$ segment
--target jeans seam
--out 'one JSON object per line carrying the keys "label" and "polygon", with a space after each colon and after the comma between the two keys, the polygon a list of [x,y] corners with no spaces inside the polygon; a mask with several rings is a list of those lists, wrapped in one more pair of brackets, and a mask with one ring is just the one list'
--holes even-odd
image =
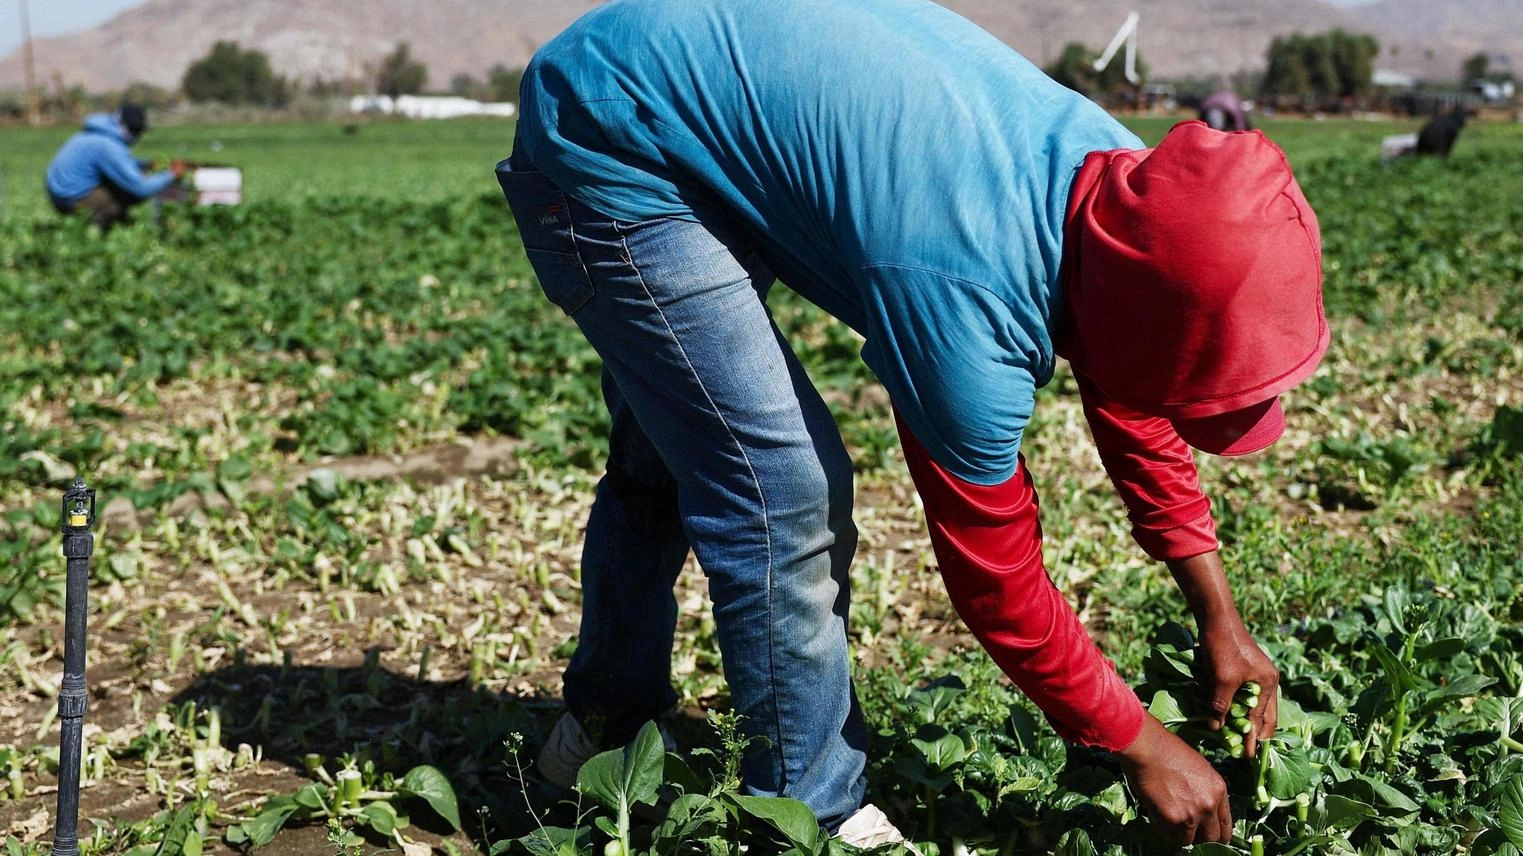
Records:
{"label": "jeans seam", "polygon": [[783,747],[783,733],[780,725],[781,707],[777,692],[777,664],[774,621],[772,599],[774,583],[773,577],[774,567],[769,511],[762,484],[744,446],[738,439],[694,368],[685,348],[645,280],[643,272],[632,260],[626,234],[615,220],[614,231],[619,237],[621,247],[645,294],[657,312],[699,388],[745,462],[756,491],[761,507],[766,550],[766,570],[767,655],[772,714],[771,729],[775,736],[777,766],[780,772],[779,793],[783,790],[789,776],[786,753]]}
{"label": "jeans seam", "polygon": [[575,257],[580,267],[584,281],[591,292],[577,307],[578,311],[596,294],[596,288],[593,284],[590,270],[580,248],[576,226],[576,218],[572,212],[571,200],[566,192],[557,185],[552,185],[555,189],[566,216],[567,231]]}

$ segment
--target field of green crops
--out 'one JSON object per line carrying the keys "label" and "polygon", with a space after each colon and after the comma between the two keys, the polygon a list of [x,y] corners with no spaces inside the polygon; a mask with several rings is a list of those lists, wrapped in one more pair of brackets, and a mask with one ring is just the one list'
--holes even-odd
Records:
{"label": "field of green crops", "polygon": [[[681,747],[666,755],[652,733],[594,763],[579,793],[553,792],[531,762],[560,710],[558,676],[577,641],[579,534],[602,458],[597,358],[538,292],[491,171],[511,147],[511,123],[465,122],[166,127],[149,132],[140,153],[240,165],[247,204],[223,209],[167,208],[104,236],[51,213],[40,172],[69,129],[0,129],[0,843],[6,856],[48,853],[56,794],[63,571],[57,523],[60,492],[78,474],[99,490],[102,511],[93,566],[81,850],[88,854],[578,854],[819,854],[850,849],[824,838],[800,803],[740,796],[735,778],[736,736],[700,570],[684,575],[675,678],[683,700],[668,722]],[[1045,388],[1025,448],[1042,494],[1046,560],[1054,578],[1155,715],[1199,743],[1231,784],[1237,838],[1193,849],[1198,854],[1523,855],[1523,125],[1473,123],[1449,160],[1379,162],[1379,139],[1411,124],[1283,120],[1266,129],[1287,151],[1322,223],[1331,348],[1319,373],[1285,399],[1291,428],[1273,450],[1245,460],[1200,459],[1244,617],[1283,672],[1280,732],[1256,760],[1237,758],[1217,734],[1197,734],[1188,614],[1165,569],[1142,556],[1093,451],[1071,377]],[[788,293],[775,294],[775,314],[829,400],[858,465],[857,518],[861,530],[851,623],[860,693],[873,730],[869,794],[928,855],[1173,853],[1151,834],[1111,757],[1064,744],[974,645],[946,602],[881,391],[857,358],[855,337]],[[1143,119],[1137,130],[1156,141],[1170,123]]]}

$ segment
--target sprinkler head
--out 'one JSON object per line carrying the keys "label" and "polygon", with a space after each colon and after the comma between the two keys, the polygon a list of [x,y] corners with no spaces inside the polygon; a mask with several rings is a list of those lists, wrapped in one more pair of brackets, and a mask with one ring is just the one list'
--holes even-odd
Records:
{"label": "sprinkler head", "polygon": [[72,486],[62,497],[61,528],[64,534],[80,534],[89,530],[96,520],[96,491],[87,487],[82,477],[77,477]]}

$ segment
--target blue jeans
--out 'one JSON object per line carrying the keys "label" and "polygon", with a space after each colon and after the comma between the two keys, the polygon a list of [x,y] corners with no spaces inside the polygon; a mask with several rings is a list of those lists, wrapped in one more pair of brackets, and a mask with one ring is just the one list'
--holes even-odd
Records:
{"label": "blue jeans", "polygon": [[853,469],[830,412],[772,320],[764,300],[773,277],[740,231],[718,217],[703,223],[666,218],[637,223],[618,222],[576,201],[516,155],[498,165],[498,177],[545,295],[574,320],[603,361],[602,389],[612,418],[609,461],[588,520],[582,558],[583,611],[579,644],[564,677],[566,703],[576,718],[616,744],[677,702],[669,678],[677,610],[672,588],[690,548],[707,576],[726,681],[746,732],[760,737],[744,760],[744,784],[750,794],[791,796],[807,803],[831,830],[859,807],[865,787],[865,729],[851,683],[847,643],[848,569],[858,540],[851,517]]}

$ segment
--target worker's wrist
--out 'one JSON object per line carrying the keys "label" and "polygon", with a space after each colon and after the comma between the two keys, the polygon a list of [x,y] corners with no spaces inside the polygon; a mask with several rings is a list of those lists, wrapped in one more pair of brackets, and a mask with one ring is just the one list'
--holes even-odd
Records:
{"label": "worker's wrist", "polygon": [[1242,619],[1234,600],[1229,593],[1224,596],[1218,595],[1189,600],[1188,606],[1198,628],[1203,635],[1212,630],[1226,630],[1242,626]]}
{"label": "worker's wrist", "polygon": [[1166,564],[1175,579],[1198,626],[1204,632],[1207,627],[1228,626],[1242,623],[1235,603],[1218,552],[1213,550],[1186,559],[1172,560]]}
{"label": "worker's wrist", "polygon": [[1132,768],[1143,766],[1158,752],[1160,741],[1172,737],[1162,723],[1150,714],[1144,714],[1137,736],[1123,748],[1116,750],[1115,755]]}

